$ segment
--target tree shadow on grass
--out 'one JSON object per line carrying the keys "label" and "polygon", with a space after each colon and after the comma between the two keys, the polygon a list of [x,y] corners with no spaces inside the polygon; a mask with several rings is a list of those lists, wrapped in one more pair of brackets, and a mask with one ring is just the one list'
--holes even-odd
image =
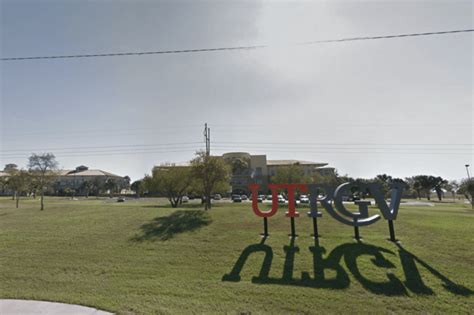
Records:
{"label": "tree shadow on grass", "polygon": [[158,240],[165,241],[170,239],[177,234],[193,231],[210,224],[212,220],[207,212],[198,210],[191,210],[187,211],[183,210],[179,210],[165,217],[158,217],[154,219],[149,223],[143,224],[141,227],[142,233],[132,238],[132,240],[137,242]]}
{"label": "tree shadow on grass", "polygon": [[[180,205],[176,208],[174,209],[204,209],[204,204],[201,204],[200,202],[198,203],[185,203]],[[169,208],[173,209],[172,208],[169,202],[168,203],[152,205],[147,205],[141,206],[144,208]],[[220,207],[220,205],[213,204],[212,207],[212,208],[216,207]]]}

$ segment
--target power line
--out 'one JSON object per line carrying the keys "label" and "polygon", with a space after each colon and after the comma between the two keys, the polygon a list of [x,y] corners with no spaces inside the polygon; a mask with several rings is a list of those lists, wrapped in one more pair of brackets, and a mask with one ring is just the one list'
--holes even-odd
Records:
{"label": "power line", "polygon": [[[472,152],[472,144],[399,144],[377,143],[297,143],[272,142],[268,143],[262,142],[214,142],[217,148],[225,148],[231,150],[239,148],[258,150],[270,150],[277,149],[290,151],[299,150],[331,150],[337,152],[340,150],[365,150],[369,152],[373,150],[380,150],[392,152],[396,152],[401,150],[438,151],[457,151]],[[19,154],[37,151],[43,152],[50,151],[56,154],[79,154],[109,152],[126,152],[132,150],[150,151],[151,150],[169,150],[193,148],[202,142],[178,142],[174,143],[138,144],[113,145],[105,146],[62,147],[46,148],[0,150],[0,154],[4,157],[15,156]],[[209,146],[206,138],[206,153]],[[471,146],[466,148],[458,146]]]}
{"label": "power line", "polygon": [[[158,152],[155,150],[160,150],[160,152],[166,152],[176,150],[183,150],[196,149],[196,146],[184,146],[186,147],[158,148],[140,148],[134,149],[130,148],[126,149],[104,150],[82,151],[62,151],[64,152],[51,151],[56,155],[61,156],[65,154],[73,154],[75,155],[103,153],[114,153],[118,154],[134,152],[140,152],[144,153],[149,152]],[[21,153],[9,153],[5,154],[0,154],[1,157],[5,157],[7,158],[13,156],[17,156]]]}
{"label": "power line", "polygon": [[[78,134],[93,133],[95,136],[99,133],[105,133],[107,134],[112,133],[117,134],[115,133],[125,132],[129,133],[132,131],[157,132],[157,127],[151,127],[149,128],[128,128],[112,129],[114,128],[106,129],[89,129],[65,130],[40,130],[23,133],[13,133],[9,130],[2,131],[5,138],[15,136],[33,136],[40,135],[38,136],[51,135],[57,135],[59,132],[61,135],[68,134]],[[169,132],[174,133],[178,130],[182,130],[187,128],[201,126],[196,124],[194,125],[181,125],[181,124],[174,127],[159,128],[159,133],[165,132]]]}
{"label": "power line", "polygon": [[[163,154],[181,152],[195,152],[203,148],[187,148],[185,149],[168,150],[146,151],[129,151],[125,152],[105,153],[90,153],[84,154],[79,152],[78,154],[73,154],[69,153],[64,155],[60,153],[55,156],[60,159],[65,158],[78,157],[105,156],[120,156],[125,155],[148,154]],[[29,158],[26,156],[9,156],[5,157],[2,155],[0,155],[0,158],[5,159],[10,159]]]}
{"label": "power line", "polygon": [[[221,151],[226,151],[240,149],[269,152],[302,153],[310,153],[353,154],[351,153],[369,155],[373,153],[378,154],[390,154],[399,156],[407,154],[450,155],[471,155],[473,152],[462,150],[463,151],[457,150],[441,151],[435,148],[431,149],[437,151],[424,151],[402,148],[392,149],[392,150],[385,148],[372,148],[371,150],[367,150],[367,148],[337,148],[341,150],[331,150],[331,148],[286,148],[277,146],[272,148],[253,148],[245,147],[223,146],[215,146],[216,150]],[[128,154],[170,153],[173,152],[187,152],[200,150],[202,147],[191,146],[193,147],[159,148],[118,149],[108,150],[83,151],[53,152],[59,157],[67,157],[98,156],[118,156]],[[19,153],[12,153],[8,154],[0,154],[0,157],[4,159],[23,158],[26,156],[20,156]]]}
{"label": "power line", "polygon": [[343,143],[339,143],[331,142],[333,143],[321,142],[311,142],[313,143],[307,142],[242,142],[236,141],[218,142],[214,141],[213,143],[218,144],[232,144],[255,145],[312,145],[319,146],[323,145],[332,146],[342,145],[353,146],[361,146],[374,145],[376,146],[380,145],[399,146],[430,146],[473,146],[474,143],[460,143],[456,144],[450,143],[372,143],[368,142],[360,143],[353,143],[349,142]]}
{"label": "power line", "polygon": [[167,143],[145,144],[128,144],[120,145],[98,146],[69,147],[43,148],[32,149],[4,150],[0,150],[0,152],[23,152],[40,151],[44,152],[45,151],[55,151],[74,150],[93,149],[116,148],[125,148],[129,147],[134,148],[144,147],[148,147],[175,146],[184,146],[188,145],[201,144],[201,142],[178,142],[174,143]]}
{"label": "power line", "polygon": [[[108,57],[127,56],[141,56],[150,55],[173,54],[193,53],[240,50],[250,50],[268,48],[273,47],[270,45],[251,45],[247,46],[241,46],[225,47],[172,50],[151,51],[137,52],[107,53],[91,54],[61,55],[40,56],[18,57],[8,57],[0,59],[2,61],[16,61],[27,60],[50,59],[60,59],[83,58]],[[463,29],[461,30],[439,31],[435,32],[413,33],[397,34],[391,35],[355,37],[324,40],[320,40],[301,42],[293,44],[289,44],[289,46],[302,46],[319,44],[330,43],[350,42],[354,41],[375,40],[401,38],[452,34],[473,32],[474,29]]]}
{"label": "power line", "polygon": [[[419,152],[411,151],[401,152],[397,152],[389,151],[391,152],[375,151],[370,152],[364,151],[322,151],[294,150],[272,149],[264,149],[263,151],[268,152],[297,153],[322,154],[330,154],[334,155],[347,154],[362,154],[366,155],[375,154],[386,154],[395,155],[399,157],[407,155],[428,155],[432,156],[443,155],[472,155],[472,153],[448,152]],[[220,148],[216,148],[215,151],[220,151],[222,152],[227,151],[230,149]],[[257,151],[261,151],[263,150],[255,150]]]}

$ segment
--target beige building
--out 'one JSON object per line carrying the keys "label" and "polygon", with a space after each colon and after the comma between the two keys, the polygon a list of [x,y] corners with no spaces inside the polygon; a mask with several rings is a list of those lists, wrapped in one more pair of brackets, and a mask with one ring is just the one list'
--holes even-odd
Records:
{"label": "beige building", "polygon": [[60,170],[53,186],[54,190],[61,192],[63,192],[67,189],[73,189],[80,193],[83,190],[85,182],[89,182],[93,188],[103,192],[107,189],[104,187],[107,180],[112,179],[117,183],[117,189],[119,190],[128,187],[130,179],[127,176],[123,177],[112,173],[97,169],[90,169],[85,166],[80,166],[73,170]]}
{"label": "beige building", "polygon": [[[129,188],[130,182],[130,178],[127,176],[123,177],[112,173],[97,169],[90,169],[85,166],[79,166],[72,170],[62,170],[58,171],[48,193],[53,194],[65,194],[67,190],[74,190],[77,195],[86,194],[86,190],[91,194],[95,194],[106,193],[108,190],[106,183],[109,179],[113,179],[116,184],[116,191],[119,192],[123,189]],[[8,195],[13,193],[6,187],[0,184],[0,195]],[[10,176],[8,172],[0,171],[0,180],[4,179]],[[83,184],[88,181],[88,185]]]}
{"label": "beige building", "polygon": [[[315,162],[300,160],[268,160],[266,155],[252,155],[246,152],[230,152],[222,155],[222,158],[226,160],[232,167],[232,175],[230,180],[230,184],[233,194],[249,194],[248,186],[253,183],[260,184],[262,194],[268,193],[268,185],[271,181],[271,177],[276,175],[280,169],[296,164],[300,165],[305,176],[314,176],[319,174],[325,176],[335,174],[335,168],[328,166],[328,163],[322,162]],[[168,163],[153,167],[154,169],[165,168],[174,166],[185,167],[190,167],[190,162],[184,163]]]}
{"label": "beige building", "polygon": [[242,194],[249,194],[248,185],[252,183],[261,184],[261,193],[267,193],[268,187],[271,177],[276,175],[280,169],[296,164],[300,165],[303,171],[305,176],[313,176],[318,174],[325,175],[334,174],[335,168],[328,166],[328,163],[320,162],[315,162],[299,160],[268,160],[266,155],[254,155],[244,152],[233,152],[229,153],[223,154],[223,158],[230,162],[232,169],[231,185],[233,193]]}

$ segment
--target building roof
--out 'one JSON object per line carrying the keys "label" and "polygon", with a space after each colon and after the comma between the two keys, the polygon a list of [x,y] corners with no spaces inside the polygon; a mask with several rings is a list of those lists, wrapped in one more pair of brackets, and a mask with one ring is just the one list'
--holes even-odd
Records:
{"label": "building roof", "polygon": [[267,165],[270,166],[275,166],[292,165],[296,164],[305,165],[324,166],[328,164],[329,163],[320,162],[316,162],[300,160],[295,160],[289,159],[291,160],[267,160]]}
{"label": "building roof", "polygon": [[89,169],[87,170],[82,171],[70,170],[63,170],[59,171],[59,176],[96,176],[115,177],[121,177],[119,178],[123,177],[112,173],[97,169]]}
{"label": "building roof", "polygon": [[5,177],[10,176],[8,173],[1,171],[0,172],[0,177]]}
{"label": "building roof", "polygon": [[172,167],[189,167],[191,166],[191,162],[187,161],[189,162],[168,163],[161,163],[160,165],[156,165],[152,168],[154,169],[158,169],[160,168],[164,169]]}

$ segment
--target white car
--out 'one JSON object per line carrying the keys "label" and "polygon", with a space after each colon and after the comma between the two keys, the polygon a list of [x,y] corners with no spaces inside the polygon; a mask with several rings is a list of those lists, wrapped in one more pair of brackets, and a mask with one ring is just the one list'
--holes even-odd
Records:
{"label": "white car", "polygon": [[300,203],[305,203],[305,204],[309,203],[309,199],[307,195],[301,195],[299,199],[300,201]]}
{"label": "white car", "polygon": [[282,195],[278,195],[278,203],[281,204],[285,204],[286,200],[285,199]]}

